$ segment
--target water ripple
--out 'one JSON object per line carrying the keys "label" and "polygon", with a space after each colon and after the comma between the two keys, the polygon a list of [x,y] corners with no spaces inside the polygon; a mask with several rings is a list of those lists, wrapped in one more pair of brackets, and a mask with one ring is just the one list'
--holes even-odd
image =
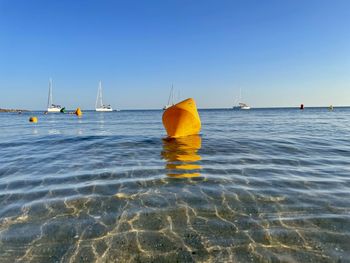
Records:
{"label": "water ripple", "polygon": [[228,110],[200,110],[203,126],[201,135],[177,139],[166,139],[161,123],[161,111],[128,111],[105,114],[86,112],[82,119],[62,114],[39,115],[39,123],[32,125],[28,123],[28,114],[0,114],[1,131],[0,138],[0,246],[1,262],[238,262],[349,262],[350,254],[350,167],[350,112],[348,108],[336,109],[333,113],[321,108],[301,111],[290,109],[266,109],[243,112]]}

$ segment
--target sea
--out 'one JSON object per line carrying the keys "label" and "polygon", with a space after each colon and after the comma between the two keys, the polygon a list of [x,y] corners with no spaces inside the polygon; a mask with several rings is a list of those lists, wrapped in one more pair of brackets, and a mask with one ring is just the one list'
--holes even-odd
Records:
{"label": "sea", "polygon": [[[199,110],[202,126],[200,134],[176,139],[168,139],[162,127],[162,110],[130,110],[100,113],[84,110],[81,118],[71,114],[46,114],[42,112],[0,113],[0,262],[208,262],[350,262],[350,108],[339,107],[330,112],[327,108],[285,108],[240,110],[224,109]],[[29,123],[29,116],[38,116],[38,123]]]}

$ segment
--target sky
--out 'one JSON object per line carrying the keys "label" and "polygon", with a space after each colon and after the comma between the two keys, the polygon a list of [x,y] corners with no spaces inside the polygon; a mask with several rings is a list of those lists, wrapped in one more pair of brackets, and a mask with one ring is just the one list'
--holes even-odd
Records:
{"label": "sky", "polygon": [[0,108],[13,108],[43,110],[47,107],[48,85],[49,78],[53,79],[53,101],[70,109],[78,107],[85,109],[94,109],[99,80],[103,83],[104,103],[110,104],[116,109],[161,109],[167,102],[171,86],[173,84],[178,100],[190,97],[195,99],[199,108],[230,108],[237,100],[241,88],[243,101],[254,107],[298,106],[303,103],[307,106],[350,105],[350,0],[148,0],[126,0],[122,1],[92,0],[77,1],[65,0],[0,0]]}

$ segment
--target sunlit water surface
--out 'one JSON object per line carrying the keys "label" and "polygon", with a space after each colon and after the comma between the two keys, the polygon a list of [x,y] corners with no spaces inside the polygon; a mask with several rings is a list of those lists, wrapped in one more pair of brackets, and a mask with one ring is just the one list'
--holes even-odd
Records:
{"label": "sunlit water surface", "polygon": [[[331,112],[326,109],[255,109],[248,111],[218,110],[201,110],[202,130],[200,135],[174,140],[166,140],[161,121],[162,111],[125,111],[109,113],[85,112],[82,118],[67,114],[17,113],[0,113],[0,262],[205,262],[350,262],[350,108],[338,108]],[[28,123],[28,117],[34,114],[40,119],[37,124]]]}

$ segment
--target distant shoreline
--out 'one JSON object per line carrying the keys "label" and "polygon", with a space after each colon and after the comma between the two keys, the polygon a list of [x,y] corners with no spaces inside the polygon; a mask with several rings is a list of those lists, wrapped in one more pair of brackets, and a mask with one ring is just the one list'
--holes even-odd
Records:
{"label": "distant shoreline", "polygon": [[[275,110],[282,109],[299,109],[299,106],[284,106],[286,107],[280,106],[275,106],[271,107],[252,107],[251,110],[272,110],[277,109]],[[47,110],[34,110],[14,109],[4,109],[0,108],[0,112],[9,112],[7,113],[13,112],[17,113],[26,112],[44,112]],[[113,110],[113,112],[126,111],[164,111],[160,108],[151,108],[149,109],[131,109]],[[198,110],[233,110],[232,106],[227,108],[223,107],[221,108],[198,108]],[[319,109],[324,108],[328,109],[330,107],[328,106],[308,106],[304,108],[307,109]],[[334,106],[333,104],[334,109],[339,108],[350,108],[350,106]],[[94,111],[95,113],[95,109],[81,109],[84,111],[89,112]],[[76,109],[67,109],[67,111],[73,111]]]}
{"label": "distant shoreline", "polygon": [[15,112],[19,113],[24,112],[29,112],[29,110],[17,109],[4,109],[0,108],[0,112]]}

